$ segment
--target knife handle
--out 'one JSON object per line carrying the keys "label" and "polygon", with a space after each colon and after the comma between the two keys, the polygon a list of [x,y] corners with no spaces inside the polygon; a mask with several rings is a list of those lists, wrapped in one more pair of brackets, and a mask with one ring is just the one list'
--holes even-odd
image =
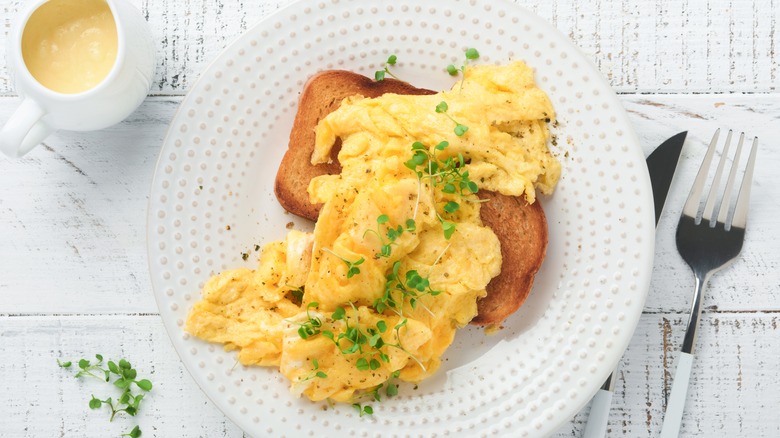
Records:
{"label": "knife handle", "polygon": [[606,430],[608,421],[613,392],[602,389],[599,389],[595,396],[593,397],[587,423],[583,434],[583,438],[604,438],[606,434]]}

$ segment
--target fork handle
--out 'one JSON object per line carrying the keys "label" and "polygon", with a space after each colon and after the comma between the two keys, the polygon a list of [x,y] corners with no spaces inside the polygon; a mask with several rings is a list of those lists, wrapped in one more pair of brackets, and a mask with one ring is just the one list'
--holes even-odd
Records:
{"label": "fork handle", "polygon": [[696,345],[698,329],[698,323],[701,316],[701,307],[704,288],[712,272],[706,272],[698,270],[694,270],[695,288],[689,318],[681,349],[683,353],[693,354]]}
{"label": "fork handle", "polygon": [[613,392],[600,388],[592,400],[590,412],[588,418],[582,438],[605,438]]}
{"label": "fork handle", "polygon": [[674,438],[678,437],[691,374],[694,356],[691,354],[683,352],[682,351],[675,372],[671,390],[667,405],[660,437],[663,438]]}

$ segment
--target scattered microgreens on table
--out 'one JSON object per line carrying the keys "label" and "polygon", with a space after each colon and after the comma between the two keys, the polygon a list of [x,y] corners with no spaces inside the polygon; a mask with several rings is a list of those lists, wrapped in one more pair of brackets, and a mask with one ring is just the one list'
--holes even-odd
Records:
{"label": "scattered microgreens on table", "polygon": [[[123,391],[115,401],[110,397],[102,400],[92,395],[88,405],[91,409],[100,409],[103,405],[108,406],[111,412],[109,421],[113,421],[116,415],[123,412],[130,416],[135,416],[144,397],[144,393],[134,394],[132,390],[134,386],[145,392],[152,391],[152,382],[147,379],[136,380],[137,372],[126,359],[122,359],[118,362],[108,361],[103,369],[103,355],[95,354],[96,363],[86,359],[80,359],[78,363],[79,371],[75,374],[76,378],[90,376],[105,382],[110,382],[112,374],[119,377],[112,384]],[[121,435],[133,438],[139,438],[142,433],[139,427],[135,426],[129,433]],[[61,368],[69,368],[73,365],[71,361],[61,362],[58,358],[57,363]]]}
{"label": "scattered microgreens on table", "polygon": [[387,74],[396,79],[401,80],[393,74],[389,69],[389,66],[394,66],[397,61],[397,57],[395,54],[391,54],[387,59],[383,70],[379,70],[375,72],[375,81],[381,81],[385,79],[385,75]]}
{"label": "scattered microgreens on table", "polygon": [[137,438],[141,436],[142,434],[141,430],[140,430],[139,426],[136,425],[130,432],[126,434],[122,434],[121,436],[127,436],[131,438]]}

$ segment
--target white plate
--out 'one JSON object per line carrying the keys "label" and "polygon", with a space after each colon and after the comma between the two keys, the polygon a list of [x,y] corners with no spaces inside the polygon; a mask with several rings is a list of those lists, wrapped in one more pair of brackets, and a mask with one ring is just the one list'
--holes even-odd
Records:
{"label": "white plate", "polygon": [[[589,399],[620,358],[639,319],[649,284],[654,244],[653,207],[649,180],[638,141],[616,96],[591,63],[564,36],[534,14],[511,4],[484,0],[444,2],[401,0],[396,2],[331,0],[297,3],[266,18],[228,47],[205,71],[187,95],[172,123],[156,167],[148,212],[148,246],[151,276],[159,309],[176,350],[200,387],[231,419],[253,436],[381,436],[391,432],[401,435],[487,435],[536,436],[550,434],[573,416]],[[306,230],[311,225],[284,212],[273,195],[273,179],[286,146],[300,91],[306,79],[320,69],[342,68],[373,76],[390,53],[399,56],[394,73],[419,86],[443,90],[454,82],[443,69],[449,63],[460,64],[466,47],[479,48],[480,62],[501,63],[520,58],[536,69],[536,81],[550,95],[558,114],[555,149],[563,164],[563,176],[553,197],[542,201],[548,217],[550,241],[546,259],[527,303],[492,337],[473,327],[459,333],[439,373],[417,389],[402,387],[400,396],[374,405],[374,416],[360,418],[350,405],[329,407],[291,396],[286,381],[273,369],[236,366],[235,354],[188,336],[181,327],[208,276],[225,269],[256,265],[254,246],[284,237],[289,221]]]}

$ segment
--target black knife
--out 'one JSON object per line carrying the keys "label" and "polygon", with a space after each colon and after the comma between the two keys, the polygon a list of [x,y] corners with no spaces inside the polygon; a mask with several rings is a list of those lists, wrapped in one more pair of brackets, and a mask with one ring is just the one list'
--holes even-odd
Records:
{"label": "black knife", "polygon": [[667,140],[654,150],[646,159],[648,169],[650,176],[652,190],[653,194],[655,211],[655,223],[658,223],[679,158],[683,144],[687,135],[687,130],[675,135]]}
{"label": "black knife", "polygon": [[[676,134],[658,146],[646,159],[654,200],[655,216],[655,222],[657,226],[678,163],[682,147],[686,137],[687,131]],[[616,376],[617,368],[607,379],[592,399],[591,408],[586,426],[582,438],[603,438],[605,434]]]}

